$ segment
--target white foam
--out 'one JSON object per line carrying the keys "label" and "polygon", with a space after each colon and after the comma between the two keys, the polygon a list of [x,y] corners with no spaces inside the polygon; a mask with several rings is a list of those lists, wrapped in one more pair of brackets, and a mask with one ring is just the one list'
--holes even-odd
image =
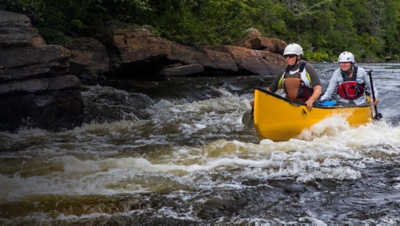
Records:
{"label": "white foam", "polygon": [[[16,199],[33,194],[61,194],[65,195],[84,194],[112,194],[146,192],[159,189],[156,185],[191,187],[198,188],[228,187],[235,188],[246,185],[240,183],[241,178],[257,178],[263,180],[278,178],[293,178],[302,182],[318,179],[331,178],[341,180],[358,178],[367,161],[380,161],[381,156],[400,154],[400,128],[393,127],[382,121],[354,128],[349,127],[341,116],[334,116],[319,123],[309,130],[304,132],[297,138],[282,142],[274,142],[270,140],[262,140],[259,144],[249,143],[238,140],[218,140],[193,147],[172,143],[171,136],[188,139],[222,134],[244,130],[240,120],[244,110],[248,108],[248,98],[226,94],[221,98],[188,103],[184,101],[177,102],[162,100],[147,110],[152,115],[148,120],[135,121],[123,120],[111,123],[91,123],[67,132],[55,134],[36,130],[27,130],[14,134],[0,133],[3,142],[10,146],[18,142],[27,143],[34,140],[33,145],[19,152],[0,153],[3,160],[15,159],[21,167],[15,171],[23,170],[24,174],[0,175],[1,186],[0,194],[3,199]],[[23,164],[21,157],[33,164]],[[52,166],[47,168],[40,164]],[[166,135],[163,130],[171,133]]]}

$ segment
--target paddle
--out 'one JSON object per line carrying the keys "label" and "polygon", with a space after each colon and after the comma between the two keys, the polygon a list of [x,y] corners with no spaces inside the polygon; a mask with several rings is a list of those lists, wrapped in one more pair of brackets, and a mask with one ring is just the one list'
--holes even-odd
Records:
{"label": "paddle", "polygon": [[[373,99],[373,101],[374,103],[376,98],[375,95],[373,83],[372,74],[372,72],[374,70],[370,70],[367,74],[369,75],[371,87],[372,95]],[[378,112],[377,107],[378,106],[374,105],[375,113],[374,120],[379,120],[383,117],[382,114]]]}
{"label": "paddle", "polygon": [[253,118],[253,109],[252,107],[251,111],[247,111],[243,114],[242,118],[242,122],[245,126],[245,127],[249,128],[253,128],[254,127]]}

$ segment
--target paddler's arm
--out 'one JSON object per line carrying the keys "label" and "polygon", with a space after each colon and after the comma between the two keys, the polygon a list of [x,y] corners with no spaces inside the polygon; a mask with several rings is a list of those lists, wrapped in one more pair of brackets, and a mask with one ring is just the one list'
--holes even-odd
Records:
{"label": "paddler's arm", "polygon": [[[272,92],[272,93],[276,92],[278,88],[278,84],[281,77],[278,73],[277,75],[274,76],[274,80],[273,81],[270,85],[270,86],[265,88],[268,92]],[[254,106],[254,100],[253,98],[250,102],[251,107],[253,108]],[[273,90],[275,91],[272,91]]]}
{"label": "paddler's arm", "polygon": [[322,93],[322,88],[319,76],[317,72],[314,67],[310,64],[307,63],[305,67],[306,71],[308,72],[310,76],[313,89],[313,93],[311,97],[306,101],[307,108],[310,110],[312,109],[313,103],[317,101],[320,97]]}
{"label": "paddler's arm", "polygon": [[321,85],[316,85],[318,86],[313,87],[313,91],[314,89],[312,96],[304,103],[306,104],[308,109],[311,110],[313,105],[315,101],[317,101],[320,96],[322,92],[322,88]]}

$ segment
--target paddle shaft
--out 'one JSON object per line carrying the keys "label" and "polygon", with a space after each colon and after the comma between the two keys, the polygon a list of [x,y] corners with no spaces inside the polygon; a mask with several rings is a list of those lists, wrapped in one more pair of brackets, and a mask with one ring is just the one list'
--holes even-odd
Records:
{"label": "paddle shaft", "polygon": [[380,113],[378,113],[378,111],[377,107],[374,103],[376,99],[374,89],[372,75],[372,71],[374,70],[370,70],[367,74],[369,75],[370,81],[371,89],[373,100],[374,107],[375,111],[375,117],[373,118],[378,119],[380,119],[382,117]]}

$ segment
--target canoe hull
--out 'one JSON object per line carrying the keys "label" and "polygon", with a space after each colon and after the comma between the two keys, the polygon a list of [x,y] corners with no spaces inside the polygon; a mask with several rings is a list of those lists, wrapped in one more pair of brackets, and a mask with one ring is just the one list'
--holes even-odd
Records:
{"label": "canoe hull", "polygon": [[371,122],[372,120],[372,110],[371,106],[364,106],[344,107],[340,106],[326,107],[322,107],[314,106],[311,111],[303,104],[287,100],[277,95],[256,87],[254,94],[254,124],[256,132],[260,139],[269,139],[275,141],[284,141],[299,136],[303,130],[308,128],[328,117],[339,114],[343,117],[345,117],[350,126],[354,127]]}

